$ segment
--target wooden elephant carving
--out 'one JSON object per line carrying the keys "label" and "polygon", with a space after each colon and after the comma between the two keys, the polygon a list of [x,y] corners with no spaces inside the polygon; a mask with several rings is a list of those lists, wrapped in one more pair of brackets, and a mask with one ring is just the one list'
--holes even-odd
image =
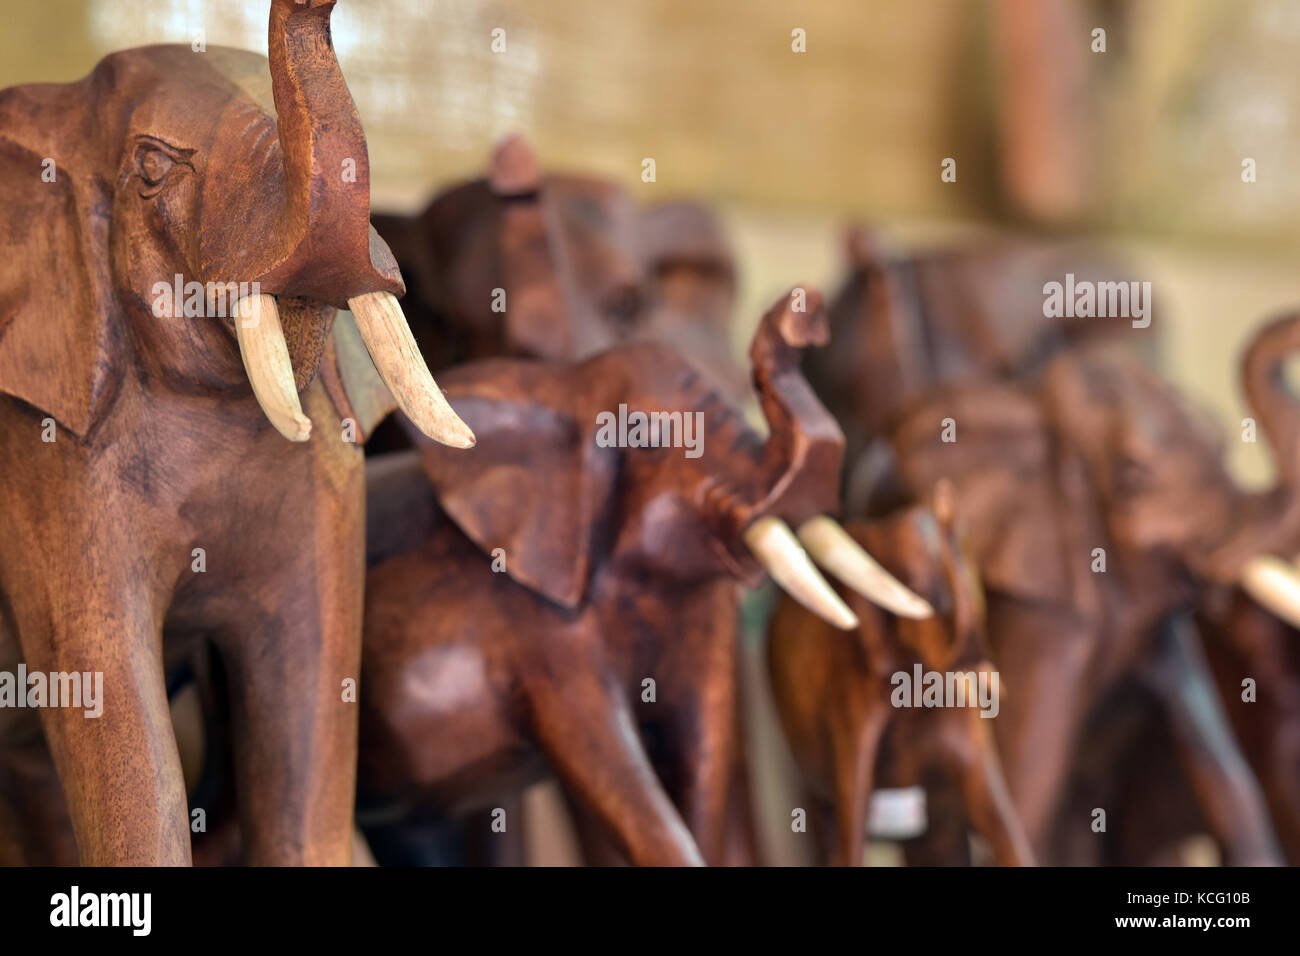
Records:
{"label": "wooden elephant carving", "polygon": [[1229,725],[1264,797],[1286,863],[1300,864],[1300,639],[1295,628],[1238,588],[1207,588],[1198,606],[1194,626],[1162,635],[1149,662],[1123,687],[1118,689],[1094,712],[1066,798],[1074,808],[1110,807],[1121,824],[1112,840],[1084,839],[1057,823],[1058,856],[1071,864],[1162,865],[1178,860],[1189,838],[1206,833],[1214,839],[1224,860],[1239,859],[1234,829],[1224,827],[1226,812],[1215,808],[1223,799],[1220,791],[1205,792],[1199,763],[1216,757],[1213,747],[1177,748],[1179,738],[1213,739],[1221,721]]}
{"label": "wooden elephant carving", "polygon": [[[1277,558],[1293,554],[1300,518],[1293,452],[1300,432],[1300,407],[1280,379],[1282,363],[1300,347],[1300,315],[1266,325],[1254,338],[1242,362],[1242,380],[1260,430],[1276,452],[1281,480],[1276,488],[1250,493],[1235,487],[1224,466],[1219,443],[1181,396],[1129,355],[1103,348],[1073,350],[1050,361],[1036,386],[984,385],[940,389],[911,408],[891,437],[899,476],[914,495],[948,476],[959,490],[980,575],[988,594],[988,634],[1009,694],[997,723],[999,745],[1017,807],[1040,857],[1084,721],[1111,688],[1144,664],[1156,639],[1176,615],[1192,610],[1205,584],[1240,585],[1261,601],[1294,620],[1295,573]],[[1202,750],[1187,761],[1201,776],[1197,792],[1218,794],[1214,804],[1234,862],[1274,860],[1276,848],[1258,787],[1241,775],[1245,764],[1223,720],[1174,743]]]}
{"label": "wooden elephant carving", "polygon": [[[102,715],[86,718],[81,708],[45,706],[38,711],[84,863],[180,864],[190,861],[189,818],[163,680],[168,661],[189,657],[199,641],[216,646],[228,672],[236,772],[248,860],[269,863],[341,863],[351,854],[356,709],[341,700],[342,681],[359,673],[364,541],[364,472],[359,440],[389,406],[374,369],[421,431],[464,448],[474,438],[450,410],[415,349],[394,296],[404,291],[396,263],[369,223],[369,176],[365,137],[330,44],[331,0],[272,0],[268,59],[238,50],[159,46],[113,53],[80,82],[16,87],[0,92],[0,218],[12,249],[0,264],[0,603],[0,666],[22,662],[29,672],[102,676]],[[35,766],[39,735],[11,726],[16,761]],[[336,308],[351,307],[356,325],[333,329]]]}
{"label": "wooden elephant carving", "polygon": [[[418,463],[376,482],[382,497],[413,518],[374,529],[366,611],[359,800],[369,815],[411,820],[491,805],[551,768],[579,806],[633,863],[687,865],[720,859],[735,734],[735,650],[738,585],[757,583],[764,566],[785,589],[841,627],[857,620],[808,560],[788,521],[833,570],[876,599],[914,615],[929,611],[922,600],[877,567],[825,515],[836,510],[843,438],[796,368],[802,347],[825,342],[825,315],[816,293],[786,296],[764,317],[751,349],[755,383],[771,430],[764,441],[721,396],[716,385],[673,350],[649,343],[620,346],[580,363],[498,360],[456,368],[442,375],[451,403],[479,437],[475,453],[459,462],[421,441]],[[664,423],[653,434],[688,438],[650,446],[634,434],[637,413]]]}
{"label": "wooden elephant carving", "polygon": [[432,368],[503,355],[566,359],[584,358],[624,341],[659,341],[677,346],[732,394],[741,395],[747,386],[742,369],[732,360],[730,333],[735,287],[732,252],[719,219],[702,204],[672,200],[640,208],[620,186],[587,176],[543,174],[531,147],[518,136],[505,139],[494,151],[486,177],[443,190],[418,216],[376,215],[376,228],[391,245],[410,287],[406,313],[425,356]]}
{"label": "wooden elephant carving", "polygon": [[[1053,355],[1069,346],[1096,341],[1119,342],[1154,366],[1160,325],[1148,295],[1130,296],[1145,289],[1122,265],[1088,244],[986,238],[904,255],[889,249],[874,232],[859,226],[847,231],[848,277],[828,308],[836,348],[807,356],[805,371],[818,394],[846,432],[849,471],[869,467],[861,456],[871,440],[886,435],[909,404],[938,386],[1030,377]],[[1082,287],[1089,283],[1115,283],[1116,303],[1132,314],[1133,318],[1045,318],[1045,287],[1049,282]],[[854,485],[872,478],[849,476],[848,513],[859,513],[861,505]]]}
{"label": "wooden elephant carving", "polygon": [[[993,739],[993,724],[1000,706],[1001,687],[985,643],[982,593],[958,531],[954,488],[944,480],[926,506],[912,506],[881,520],[848,522],[845,529],[872,555],[934,608],[935,616],[922,620],[901,618],[841,591],[860,621],[854,632],[835,629],[786,598],[780,602],[769,624],[769,666],[774,696],[790,747],[805,779],[805,796],[827,858],[848,866],[861,863],[868,804],[875,785],[922,786],[935,772],[955,782],[973,827],[988,840],[1000,865],[1029,865],[1034,859],[1008,793]],[[927,680],[947,681],[950,674],[963,683],[961,700],[932,699],[925,709],[913,709]]]}

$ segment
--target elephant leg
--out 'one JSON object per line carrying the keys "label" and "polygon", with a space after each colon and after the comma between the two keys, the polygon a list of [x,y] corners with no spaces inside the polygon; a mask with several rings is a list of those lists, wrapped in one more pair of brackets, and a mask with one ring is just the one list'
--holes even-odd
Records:
{"label": "elephant leg", "polygon": [[[357,740],[357,703],[345,698],[344,681],[359,679],[360,589],[337,580],[336,598],[353,591],[333,615],[289,614],[259,633],[250,634],[226,651],[230,682],[234,766],[245,861],[255,865],[350,865]],[[331,572],[324,571],[318,580],[325,593],[331,592]]]}
{"label": "elephant leg", "polygon": [[318,489],[314,525],[293,542],[297,549],[278,562],[272,593],[258,595],[254,605],[263,608],[264,617],[249,624],[251,615],[244,611],[244,630],[221,634],[217,641],[227,672],[236,787],[246,862],[261,865],[350,865],[353,845],[364,566],[364,519],[360,505],[363,474],[359,467],[351,471],[357,495],[335,489]]}
{"label": "elephant leg", "polygon": [[588,808],[582,801],[578,799],[566,788],[562,789],[584,864],[588,866],[626,866],[628,861],[620,852],[611,839],[609,829]]}
{"label": "elephant leg", "polygon": [[659,781],[642,744],[633,715],[625,697],[606,680],[597,660],[582,660],[581,652],[566,644],[564,650],[574,650],[574,655],[538,671],[525,684],[534,734],[563,784],[614,834],[616,841],[635,865],[703,865],[704,861],[686,826]]}
{"label": "elephant leg", "polygon": [[903,842],[904,859],[908,867],[971,866],[971,851],[965,801],[951,781],[944,779],[927,781],[925,789],[927,823],[925,832]]}
{"label": "elephant leg", "polygon": [[692,675],[695,685],[690,699],[683,708],[686,716],[679,714],[668,721],[668,733],[673,745],[672,756],[676,772],[666,775],[666,779],[679,781],[673,796],[697,844],[709,865],[722,865],[725,860],[728,826],[728,808],[731,788],[741,782],[737,778],[737,721],[735,687],[735,662],[730,654],[715,667],[703,668]]}
{"label": "elephant leg", "polygon": [[981,717],[977,709],[965,709],[959,712],[947,713],[942,716],[954,725],[954,738],[947,750],[954,774],[959,783],[972,826],[991,846],[997,866],[1018,866],[1033,865],[1034,856],[1021,824],[1004,777],[988,719]]}
{"label": "elephant leg", "polygon": [[990,595],[988,620],[1003,691],[999,716],[992,719],[1007,783],[1024,829],[1038,859],[1042,861],[1072,760],[1080,727],[1094,689],[1088,677],[1099,647],[1097,636],[1086,628],[1063,621],[1061,613],[1033,608]]}
{"label": "elephant leg", "polygon": [[881,735],[890,715],[885,707],[876,707],[859,716],[846,712],[836,715],[831,725],[831,741],[834,776],[833,782],[837,836],[834,860],[840,866],[860,866],[863,858],[867,812],[873,787],[874,766]]}
{"label": "elephant leg", "polygon": [[1158,661],[1149,681],[1167,718],[1176,752],[1214,835],[1225,849],[1225,862],[1235,865],[1279,865],[1283,860],[1272,827],[1264,795],[1231,730],[1206,665],[1193,624],[1184,616],[1175,616],[1162,625],[1157,649]]}
{"label": "elephant leg", "polygon": [[188,865],[191,859],[186,795],[179,755],[171,724],[161,656],[161,613],[130,579],[135,566],[122,549],[110,564],[87,554],[82,564],[70,560],[50,569],[30,567],[25,574],[6,562],[6,588],[28,673],[79,673],[83,682],[99,683],[100,716],[86,717],[86,707],[43,706],[40,717],[67,804],[82,865]]}

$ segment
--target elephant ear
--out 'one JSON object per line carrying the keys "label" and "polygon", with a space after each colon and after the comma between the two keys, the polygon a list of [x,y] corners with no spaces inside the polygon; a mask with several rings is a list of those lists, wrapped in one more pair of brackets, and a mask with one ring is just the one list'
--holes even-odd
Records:
{"label": "elephant ear", "polygon": [[90,436],[117,393],[123,370],[126,347],[112,288],[108,247],[111,200],[94,181],[56,162],[52,182],[42,179],[44,156],[0,135],[0,182],[7,184],[0,206],[0,226],[10,252],[0,260],[0,391],[48,413],[62,426],[82,440]]}
{"label": "elephant ear", "polygon": [[376,369],[350,312],[339,311],[320,366],[320,375],[328,393],[342,419],[354,421],[356,428],[356,442],[364,444],[378,425],[397,408],[396,402]]}
{"label": "elephant ear", "polygon": [[[1066,556],[1071,553],[1061,519],[1060,469],[1047,420],[1034,396],[1010,385],[980,385],[937,390],[909,411],[891,437],[900,476],[915,498],[923,500],[942,479],[949,479],[955,487],[970,548],[986,587],[1021,599],[1062,603],[1071,601],[1073,575]],[[955,431],[952,441],[943,441],[945,426]]]}
{"label": "elephant ear", "polygon": [[476,434],[477,445],[471,450],[452,450],[413,433],[425,471],[446,514],[486,554],[504,558],[505,570],[513,579],[572,611],[582,605],[597,551],[603,544],[618,462],[616,450],[597,446],[595,416],[578,416],[570,396],[584,393],[583,383],[600,374],[590,363],[572,365],[501,359],[461,366],[439,377],[452,407]]}

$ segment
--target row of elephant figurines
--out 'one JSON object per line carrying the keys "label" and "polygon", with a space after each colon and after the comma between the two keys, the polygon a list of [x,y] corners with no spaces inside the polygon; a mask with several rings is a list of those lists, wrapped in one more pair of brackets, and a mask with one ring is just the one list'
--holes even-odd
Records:
{"label": "row of elephant figurines", "polygon": [[[773,615],[769,650],[773,690],[828,859],[857,862],[872,785],[927,785],[933,837],[908,847],[921,862],[966,860],[966,821],[988,840],[997,861],[1148,862],[1185,831],[1208,827],[1234,863],[1278,859],[1269,811],[1290,855],[1295,851],[1294,651],[1288,627],[1207,568],[1198,587],[1182,566],[1166,580],[1138,555],[1168,550],[1171,532],[1153,540],[1139,523],[1150,518],[1087,470],[1122,449],[1165,465],[1137,488],[1203,524],[1239,502],[1199,421],[1142,365],[1073,338],[1115,338],[1114,329],[1049,329],[1030,342],[988,289],[1009,273],[1049,277],[1071,251],[1038,246],[974,247],[920,259],[887,258],[861,232],[850,234],[851,275],[830,310],[836,346],[806,364],[851,435],[873,437],[853,458],[851,533],[938,612],[928,622],[896,618],[844,590],[860,628],[843,633],[787,598]],[[734,270],[719,224],[703,207],[679,202],[640,212],[622,191],[595,180],[550,176],[506,200],[493,189],[507,170],[536,163],[520,139],[497,150],[488,178],[444,193],[416,220],[377,218],[420,304],[407,307],[418,342],[441,344],[435,368],[504,354],[593,359],[549,366],[470,364],[439,378],[480,442],[470,458],[454,455],[381,426],[367,465],[368,549],[360,755],[362,818],[383,820],[383,847],[409,862],[430,820],[499,802],[548,768],[566,783],[589,857],[649,863],[725,862],[736,820],[745,820],[735,685],[736,578],[722,565],[702,567],[689,531],[667,552],[591,541],[594,529],[632,543],[661,526],[625,510],[656,496],[622,487],[611,504],[616,469],[564,434],[630,397],[644,408],[689,409],[739,395],[739,377],[726,358]],[[1007,693],[1002,716],[987,722],[972,708],[903,713],[890,705],[890,676],[919,661],[929,670],[997,669]],[[76,854],[52,772],[40,773],[42,742],[29,736],[10,776],[10,803],[47,820],[9,848],[16,859],[69,861]],[[207,705],[210,765],[201,790],[215,821],[232,819],[225,674],[219,656],[202,649],[195,659]],[[1183,814],[1146,806],[1160,764],[1132,756],[1172,747],[1198,801]],[[1092,518],[1097,525],[1069,541],[1086,566],[1096,562],[1088,543],[1107,542],[1110,579],[1099,587],[1070,567],[1065,537]],[[1200,609],[1224,703],[1206,708],[1209,674],[1185,612]],[[626,340],[707,342],[701,377],[668,350]],[[484,308],[496,288],[541,310],[538,318]],[[1092,807],[1110,807],[1125,836],[1106,839],[1093,829]],[[845,394],[892,378],[913,383],[885,398]],[[200,859],[230,855],[230,828],[217,826]],[[465,411],[465,401],[511,402],[502,420]],[[1279,359],[1290,348],[1285,322],[1262,338]],[[1243,675],[1265,684],[1258,703],[1240,701]],[[846,354],[867,362],[880,376],[843,374]],[[1244,777],[1233,730],[1265,787]],[[547,235],[544,244],[511,237],[526,226]],[[987,333],[985,317],[996,313],[1012,332]],[[1074,438],[1072,453],[1098,459],[1068,462],[1060,436]],[[961,430],[955,443],[940,438],[944,420]],[[518,507],[503,517],[490,503],[505,497]],[[1004,780],[993,729],[1012,768]],[[654,678],[654,701],[641,700],[644,678]],[[662,461],[639,478],[664,482]],[[1282,435],[1276,407],[1267,433]],[[1120,347],[1149,352],[1145,338]],[[931,342],[920,355],[907,337]],[[1102,510],[1121,496],[1128,510]]]}
{"label": "row of elephant figurines", "polygon": [[[557,641],[493,645],[507,657],[487,660],[452,649],[453,691],[478,680],[499,694],[483,742],[521,714],[565,728],[579,703],[618,715],[609,680],[591,682],[556,706],[565,647],[615,667],[596,632],[608,630],[595,609],[640,602],[646,574],[674,581],[660,601],[699,611],[690,628],[703,635],[734,603],[726,585],[759,581],[764,570],[843,623],[853,615],[805,556],[791,524],[837,551],[842,574],[913,614],[925,603],[869,560],[835,522],[844,438],[797,369],[801,348],[826,340],[825,318],[815,291],[799,288],[777,302],[753,339],[752,374],[771,433],[765,438],[726,402],[726,387],[665,345],[632,344],[574,365],[507,359],[456,366],[439,388],[425,361],[443,341],[476,357],[507,352],[584,354],[604,322],[627,331],[644,320],[636,285],[600,242],[556,247],[535,161],[517,142],[500,149],[487,181],[458,191],[452,211],[469,209],[442,274],[406,257],[413,287],[447,294],[447,329],[407,320],[397,298],[407,290],[393,251],[372,225],[366,137],[331,43],[332,0],[269,0],[267,57],[225,48],[146,47],[109,54],[83,80],[0,90],[0,231],[10,242],[0,270],[0,693],[9,694],[18,667],[34,675],[89,675],[107,704],[96,717],[75,707],[41,706],[39,678],[28,690],[31,708],[0,707],[4,841],[28,858],[67,823],[84,863],[186,864],[192,857],[187,795],[166,693],[175,667],[215,657],[244,859],[254,863],[340,864],[351,857],[360,710],[381,695],[355,696],[362,655],[366,578],[366,470],[360,445],[399,406],[445,519],[458,528],[448,576],[475,573],[470,544],[500,550],[510,568],[492,581],[526,588],[520,620],[559,630]],[[624,720],[559,734],[566,746],[608,747],[625,765],[621,788],[604,773],[590,783],[608,809],[630,799],[644,854],[688,863],[701,858]],[[640,413],[667,401],[707,427],[707,450],[623,449],[590,440],[593,420],[630,405]],[[669,322],[696,301],[677,299],[683,254],[687,289],[729,290],[732,282],[687,247],[661,257],[652,314]],[[596,240],[608,224],[598,202],[578,200],[565,226]],[[594,318],[556,275],[596,282],[602,297]],[[683,727],[697,719],[692,707],[664,708]],[[681,345],[706,362],[687,334],[704,326],[682,322]],[[413,517],[399,512],[390,527],[409,530]]]}
{"label": "row of elephant figurines", "polygon": [[[367,808],[412,809],[440,783],[448,808],[472,802],[485,779],[523,775],[543,757],[635,862],[717,861],[735,761],[735,621],[738,586],[762,579],[749,534],[760,526],[785,542],[785,582],[810,580],[793,534],[834,513],[884,523],[854,529],[937,613],[906,625],[828,591],[817,600],[859,627],[819,646],[879,667],[881,645],[910,660],[992,661],[1008,690],[994,727],[1010,800],[1002,799],[986,741],[955,733],[970,811],[1004,859],[1051,859],[1051,832],[1101,701],[1127,678],[1162,675],[1172,737],[1230,861],[1274,858],[1265,805],[1220,712],[1207,713],[1190,671],[1146,666],[1183,611],[1206,608],[1236,655],[1224,674],[1259,681],[1259,704],[1228,705],[1285,842],[1294,764],[1294,663],[1288,628],[1232,589],[1258,556],[1297,553],[1293,406],[1277,371],[1296,338],[1294,319],[1267,327],[1248,351],[1243,381],[1281,475],[1276,490],[1244,495],[1226,477],[1219,449],[1166,385],[1120,352],[1150,352],[1162,321],[1043,323],[1043,277],[1132,278],[1086,249],[991,243],[909,259],[886,255],[865,231],[851,235],[851,278],[826,314],[807,287],[783,296],[758,326],[749,369],[770,433],[765,437],[731,406],[744,378],[727,359],[736,279],[715,218],[691,202],[639,208],[624,191],[586,178],[544,175],[522,140],[502,144],[483,179],[451,189],[414,220],[371,219],[366,141],[330,41],[331,0],[269,0],[268,59],[235,50],[150,47],[110,54],[82,81],[0,90],[0,226],[10,242],[0,280],[0,672],[102,672],[108,705],[96,720],[68,708],[0,709],[0,842],[8,859],[177,864],[192,858],[188,799],[168,707],[168,677],[189,666],[211,690],[209,732],[224,737],[243,859],[257,863],[342,863],[350,857],[358,759]],[[610,448],[592,439],[596,420],[622,407],[699,413],[704,451]],[[259,310],[220,321],[157,313],[156,282],[257,280]],[[799,700],[779,700],[810,779],[865,767],[881,718],[836,730],[838,761],[797,741]],[[657,701],[641,702],[641,682],[653,674]],[[822,706],[806,725],[846,715]]]}
{"label": "row of elephant figurines", "polygon": [[[1129,280],[1129,267],[1084,244],[994,239],[908,256],[891,253],[871,231],[847,233],[848,275],[828,309],[832,347],[806,351],[802,367],[847,436],[844,512],[867,550],[940,611],[933,622],[895,618],[844,592],[861,624],[856,642],[787,599],[774,616],[770,645],[771,675],[781,722],[816,802],[829,801],[827,858],[856,862],[874,769],[893,783],[929,782],[929,768],[944,767],[949,792],[933,788],[930,806],[962,809],[1002,861],[1149,862],[1198,828],[1212,833],[1229,862],[1300,861],[1300,656],[1291,625],[1235,586],[1245,557],[1300,554],[1300,506],[1290,454],[1300,436],[1300,413],[1278,371],[1300,343],[1300,320],[1288,317],[1262,328],[1242,359],[1242,380],[1258,429],[1277,454],[1278,487],[1247,495],[1230,480],[1216,431],[1155,372],[1163,315],[1142,329],[1122,320],[1042,321],[1043,284],[1071,272],[1080,280]],[[707,208],[683,201],[639,209],[624,191],[600,180],[541,175],[526,142],[510,138],[493,154],[485,179],[446,191],[419,217],[378,219],[410,277],[422,341],[461,343],[456,360],[506,352],[568,359],[630,339],[676,343],[734,396],[741,376],[727,358],[736,272],[722,226]],[[990,660],[1007,691],[1002,715],[987,721],[970,712],[901,715],[886,706],[890,676],[918,660],[937,672]],[[658,766],[707,859],[719,860],[725,846],[721,770]],[[537,308],[502,319],[483,306],[497,283]],[[1122,838],[1097,835],[1092,810],[1108,806]],[[695,755],[721,752],[707,732],[695,746],[678,741],[666,751]],[[1150,801],[1172,792],[1183,797],[1180,813]],[[1008,770],[1004,783],[989,736],[993,727]],[[1178,770],[1146,758],[1153,749],[1174,754]],[[641,674],[628,672],[625,691],[635,706]],[[727,699],[735,694],[733,680],[708,670]],[[664,644],[683,629],[644,626]],[[950,840],[947,859],[966,859],[963,838]],[[641,708],[639,724],[674,724]],[[710,810],[687,806],[703,790]],[[941,859],[931,846],[916,858]]]}

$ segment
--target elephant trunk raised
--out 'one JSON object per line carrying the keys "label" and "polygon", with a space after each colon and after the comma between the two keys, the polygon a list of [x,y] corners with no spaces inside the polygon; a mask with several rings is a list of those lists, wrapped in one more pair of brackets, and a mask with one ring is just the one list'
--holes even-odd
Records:
{"label": "elephant trunk raised", "polygon": [[[890,575],[822,509],[838,500],[838,486],[844,451],[844,434],[811,390],[798,365],[803,347],[826,344],[829,336],[823,301],[819,292],[797,288],[773,306],[762,319],[750,350],[754,382],[769,429],[767,441],[753,451],[755,458],[754,481],[743,491],[717,485],[709,492],[724,528],[723,540],[734,540],[737,532],[751,552],[788,594],[836,625],[849,630],[858,624],[855,616],[813,566],[809,556],[865,597],[903,617],[922,619],[934,614],[928,603]],[[780,516],[790,516],[799,524],[795,534]]]}
{"label": "elephant trunk raised", "polygon": [[473,434],[452,412],[419,353],[396,298],[405,288],[391,252],[371,227],[368,153],[360,119],[339,67],[331,42],[329,19],[335,0],[275,0],[270,9],[268,48],[276,136],[270,137],[265,116],[271,113],[263,76],[244,77],[235,82],[266,111],[263,115],[242,98],[227,107],[244,132],[213,144],[214,164],[241,154],[265,174],[248,179],[212,181],[203,206],[229,218],[233,207],[240,228],[204,231],[200,247],[201,270],[208,279],[249,283],[254,290],[237,309],[237,336],[244,364],[259,403],[277,429],[293,441],[307,440],[311,426],[298,401],[298,387],[309,374],[294,375],[275,297],[290,296],[350,309],[374,364],[399,405],[423,433],[454,447],[472,447]]}
{"label": "elephant trunk raised", "polygon": [[1212,579],[1238,583],[1259,602],[1292,624],[1300,625],[1300,579],[1293,565],[1278,556],[1294,556],[1300,537],[1300,402],[1288,387],[1284,378],[1285,362],[1300,350],[1300,313],[1275,320],[1254,336],[1241,362],[1241,379],[1248,403],[1272,449],[1278,476],[1276,487],[1244,496],[1232,530],[1211,552],[1207,560]]}

